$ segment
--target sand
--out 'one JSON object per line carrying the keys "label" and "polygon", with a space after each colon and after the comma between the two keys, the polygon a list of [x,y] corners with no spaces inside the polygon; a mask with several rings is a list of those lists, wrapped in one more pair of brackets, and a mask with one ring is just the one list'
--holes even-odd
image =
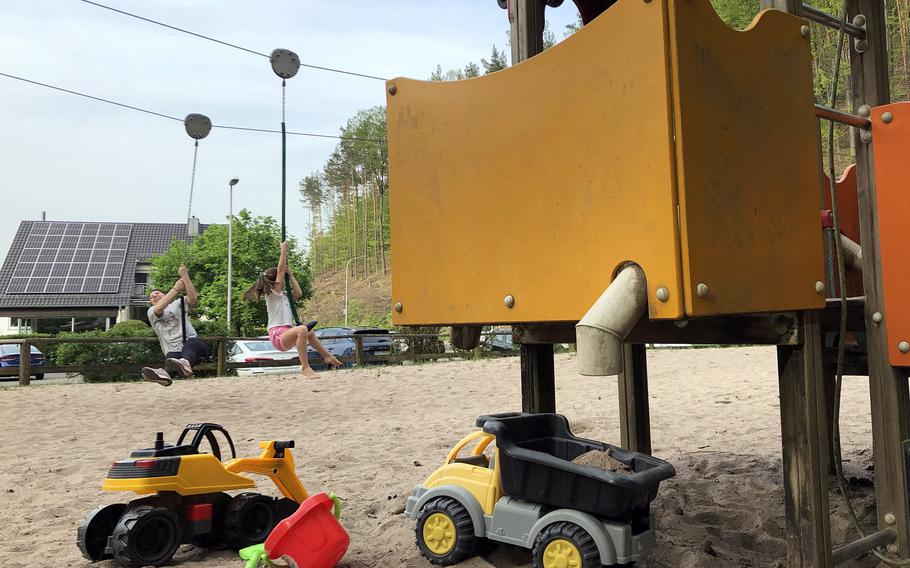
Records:
{"label": "sand", "polygon": [[[159,429],[172,442],[184,424],[197,421],[219,422],[232,433],[240,455],[256,455],[260,439],[295,439],[297,471],[309,491],[332,490],[345,499],[344,522],[353,544],[340,567],[430,567],[415,549],[413,523],[401,515],[405,496],[442,461],[450,447],[472,428],[477,415],[520,409],[519,360],[513,358],[332,372],[315,382],[292,377],[238,378],[181,381],[169,388],[147,383],[45,386],[0,390],[0,500],[4,522],[0,523],[0,557],[5,568],[44,566],[89,567],[75,546],[75,531],[84,513],[98,505],[130,499],[130,495],[101,492],[100,484],[112,460],[126,457],[132,449],[151,446]],[[653,558],[638,565],[648,567],[785,567],[778,391],[774,348],[649,351],[650,391],[654,454],[675,464],[678,477],[663,483],[653,509],[657,516],[658,540]],[[557,356],[557,404],[578,435],[619,444],[616,378],[588,378],[577,375],[573,355]],[[871,430],[867,379],[848,378],[843,407],[844,452],[861,516],[871,518]],[[503,545],[483,556],[461,564],[466,568],[529,566],[528,552]],[[195,552],[181,564],[189,568],[242,567],[233,552]],[[832,493],[834,543],[852,538],[840,498]],[[264,479],[259,490],[277,496],[275,488]],[[874,566],[868,559],[847,566]],[[108,560],[94,566],[114,568]]]}
{"label": "sand", "polygon": [[589,465],[604,470],[623,475],[629,475],[633,472],[631,467],[612,457],[610,450],[606,451],[592,450],[578,456],[572,460],[573,463],[581,465]]}

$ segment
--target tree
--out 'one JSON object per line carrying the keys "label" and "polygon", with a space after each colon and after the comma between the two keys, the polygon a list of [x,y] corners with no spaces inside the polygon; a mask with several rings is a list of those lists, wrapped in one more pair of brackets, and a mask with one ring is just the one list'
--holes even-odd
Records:
{"label": "tree", "polygon": [[[227,225],[211,225],[187,247],[182,241],[174,241],[167,252],[152,259],[151,277],[153,284],[167,290],[178,278],[177,270],[182,261],[186,264],[198,293],[196,315],[209,320],[226,322],[227,272]],[[232,327],[231,332],[249,336],[265,331],[267,316],[264,302],[251,304],[242,300],[242,293],[257,280],[261,272],[277,264],[281,237],[280,227],[273,217],[254,216],[242,209],[235,217],[233,223],[233,271],[232,282],[233,294]],[[304,292],[304,298],[311,296],[311,278],[309,265],[293,239],[289,239],[289,263]]]}
{"label": "tree", "polygon": [[489,74],[504,69],[509,66],[508,58],[505,51],[499,51],[494,43],[491,52],[490,59],[481,59],[481,64],[484,69],[484,74]]}

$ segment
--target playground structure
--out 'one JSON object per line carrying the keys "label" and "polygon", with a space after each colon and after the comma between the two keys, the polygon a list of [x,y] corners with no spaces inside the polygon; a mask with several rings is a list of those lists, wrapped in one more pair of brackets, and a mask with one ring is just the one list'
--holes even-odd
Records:
{"label": "playground structure", "polygon": [[[910,267],[902,222],[909,215],[907,153],[910,149],[910,103],[890,104],[882,0],[849,0],[847,7],[854,115],[813,103],[809,19],[837,30],[840,20],[793,0],[762,0],[763,11],[745,33],[728,29],[705,0],[620,0],[568,39],[542,54],[543,0],[512,0],[508,5],[515,67],[488,76],[449,83],[430,83],[398,78],[387,83],[395,324],[451,325],[463,348],[472,348],[483,324],[510,324],[521,349],[522,404],[524,412],[556,412],[552,344],[577,341],[579,371],[591,375],[619,375],[622,447],[650,454],[646,342],[778,345],[788,566],[829,568],[875,549],[892,560],[910,557],[907,457],[910,452],[910,405],[906,369],[910,364]],[[831,543],[828,496],[836,356],[833,348],[840,310],[847,310],[847,331],[865,338],[842,361],[846,374],[869,375],[879,531],[851,543]],[[837,299],[831,225],[819,222],[819,212],[827,209],[820,157],[819,118],[853,127],[857,165],[838,183],[844,250],[853,269],[844,306]],[[505,252],[494,259],[475,256],[471,242],[494,233]]]}

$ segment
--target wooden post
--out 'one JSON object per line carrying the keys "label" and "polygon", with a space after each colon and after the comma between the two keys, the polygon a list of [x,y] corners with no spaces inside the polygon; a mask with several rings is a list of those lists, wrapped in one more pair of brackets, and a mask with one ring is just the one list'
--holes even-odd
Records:
{"label": "wooden post", "polygon": [[509,5],[509,16],[511,31],[512,63],[513,65],[537,55],[543,51],[543,34],[545,22],[545,0],[510,0]]}
{"label": "wooden post", "polygon": [[521,362],[521,378],[522,412],[543,413],[556,412],[555,395],[555,383],[554,352],[552,344],[521,344],[520,348]]}
{"label": "wooden post", "polygon": [[355,361],[357,366],[364,366],[363,336],[354,336],[355,346]]}
{"label": "wooden post", "polygon": [[224,339],[219,339],[216,343],[216,373],[219,378],[227,375],[227,352],[226,345],[227,341]]}
{"label": "wooden post", "polygon": [[828,463],[827,417],[821,358],[821,336],[818,312],[803,312],[799,324],[800,346],[778,346],[778,363],[783,455],[783,472],[785,495],[786,536],[788,565],[791,568],[827,568],[832,566],[827,467]]}
{"label": "wooden post", "polygon": [[30,383],[30,370],[31,346],[28,341],[23,341],[20,345],[19,376],[19,386],[28,386]]}
{"label": "wooden post", "polygon": [[[908,477],[902,453],[902,442],[910,438],[910,397],[906,372],[890,366],[885,328],[871,319],[874,312],[882,312],[886,321],[890,315],[884,311],[875,177],[871,146],[860,139],[858,132],[854,132],[856,153],[860,230],[863,249],[863,271],[868,363],[875,472],[875,484],[879,529],[892,528],[897,531],[896,545],[901,559],[910,556],[910,517],[907,489]],[[883,0],[849,0],[848,16],[851,21],[857,14],[865,15],[868,47],[862,54],[855,51],[850,40],[852,95],[856,112],[864,105],[872,107],[890,102],[887,47]],[[894,525],[885,522],[886,515],[893,516]]]}
{"label": "wooden post", "polygon": [[[522,407],[524,412],[555,412],[555,390],[553,352],[553,344],[533,345],[522,345],[520,349],[521,367]],[[543,51],[544,14],[546,6],[545,0],[510,0],[509,5],[509,17],[511,28],[512,64],[517,64],[538,54]]]}
{"label": "wooden post", "polygon": [[618,376],[621,442],[624,448],[648,454],[651,454],[651,446],[646,349],[645,344],[624,344],[623,349],[623,371]]}

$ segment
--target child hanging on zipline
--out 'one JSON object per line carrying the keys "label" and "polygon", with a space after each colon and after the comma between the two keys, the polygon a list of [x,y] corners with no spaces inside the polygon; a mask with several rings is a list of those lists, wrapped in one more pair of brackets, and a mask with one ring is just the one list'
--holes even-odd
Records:
{"label": "child hanging on zipline", "polygon": [[293,313],[285,289],[285,274],[289,277],[293,295],[295,300],[302,297],[302,290],[287,262],[288,241],[284,241],[281,245],[278,268],[271,268],[261,273],[256,283],[244,293],[244,298],[251,302],[257,302],[265,297],[268,316],[268,335],[273,346],[280,351],[287,351],[296,345],[300,359],[302,375],[307,378],[315,379],[321,376],[309,366],[307,346],[308,342],[315,350],[321,354],[327,365],[340,368],[343,364],[323,346],[314,332],[309,329],[307,325],[295,325]]}

